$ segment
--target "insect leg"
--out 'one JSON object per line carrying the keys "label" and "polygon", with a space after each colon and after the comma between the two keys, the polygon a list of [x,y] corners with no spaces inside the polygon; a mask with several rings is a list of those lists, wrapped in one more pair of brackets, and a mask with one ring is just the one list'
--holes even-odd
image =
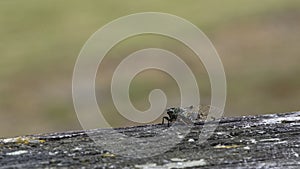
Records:
{"label": "insect leg", "polygon": [[168,122],[168,126],[169,126],[170,118],[166,116],[164,116],[162,120],[162,124],[164,124],[164,123],[165,118]]}

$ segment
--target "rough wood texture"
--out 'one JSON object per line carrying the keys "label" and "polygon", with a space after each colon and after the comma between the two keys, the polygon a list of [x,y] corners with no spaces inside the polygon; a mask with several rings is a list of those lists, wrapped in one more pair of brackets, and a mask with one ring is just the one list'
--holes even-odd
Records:
{"label": "rough wood texture", "polygon": [[[206,168],[300,168],[300,112],[292,112],[279,114],[231,118],[225,118],[221,120],[218,127],[210,138],[205,142],[200,145],[197,141],[197,136],[203,124],[197,124],[181,142],[169,150],[162,154],[151,157],[138,159],[134,156],[126,157],[111,153],[104,147],[99,147],[82,131],[25,136],[21,137],[0,139],[0,168],[46,168],[50,167],[87,168],[185,168],[189,167],[193,168],[197,168],[201,167]],[[166,131],[166,126],[159,125],[153,125],[125,128],[115,130],[130,136],[139,137],[155,137],[154,130],[161,132],[165,132],[166,138],[171,133]],[[99,129],[99,130],[88,131],[91,133],[95,132],[101,135],[104,142],[114,142],[116,146],[122,146],[119,139],[114,138],[110,136],[110,130]],[[144,145],[137,143],[133,143],[137,147],[142,149]],[[159,140],[157,140],[156,145],[162,146]],[[171,143],[173,139],[167,140]]]}

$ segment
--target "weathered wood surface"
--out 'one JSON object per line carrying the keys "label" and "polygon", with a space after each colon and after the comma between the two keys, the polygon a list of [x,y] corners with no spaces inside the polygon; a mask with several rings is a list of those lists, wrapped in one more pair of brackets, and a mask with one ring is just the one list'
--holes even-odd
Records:
{"label": "weathered wood surface", "polygon": [[[126,157],[111,153],[103,147],[98,146],[82,131],[25,136],[21,137],[0,139],[0,168],[47,168],[51,167],[80,168],[184,168],[184,167],[197,168],[300,168],[300,112],[287,113],[259,116],[228,118],[222,119],[214,133],[207,141],[201,144],[197,143],[197,135],[203,124],[197,124],[185,138],[179,144],[162,154],[151,157],[138,159],[136,156]],[[137,137],[156,137],[150,134],[155,129],[161,132],[165,132],[166,126],[159,125],[151,125],[118,129],[116,130]],[[102,134],[103,138],[107,137],[111,138],[108,134],[107,130],[100,129],[92,131]],[[114,142],[116,146],[121,146],[118,139],[109,141]],[[142,144],[134,143],[136,147],[144,148]],[[156,144],[160,145],[159,139]],[[166,131],[165,135],[170,134]],[[174,140],[170,139],[170,143]]]}

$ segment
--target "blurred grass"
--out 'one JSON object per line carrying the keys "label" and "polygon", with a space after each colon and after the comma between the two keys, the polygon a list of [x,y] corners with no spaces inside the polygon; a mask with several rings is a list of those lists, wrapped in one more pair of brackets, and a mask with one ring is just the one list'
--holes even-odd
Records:
{"label": "blurred grass", "polygon": [[[67,130],[80,128],[73,108],[71,94],[71,81],[73,68],[80,49],[91,34],[105,24],[119,17],[138,12],[153,11],[171,13],[187,19],[203,30],[212,41],[219,53],[223,62],[227,76],[228,86],[228,96],[226,112],[226,116],[288,111],[299,109],[300,89],[300,81],[298,77],[300,70],[299,65],[300,19],[300,1],[290,0],[268,0],[260,1],[256,0],[248,1],[229,0],[223,2],[215,0],[207,1],[117,1],[86,1],[68,0],[64,1],[50,0],[39,1],[35,0],[1,0],[0,5],[0,123],[0,136],[8,136],[33,133]],[[105,66],[108,76],[120,57],[140,48],[151,46],[162,47],[184,55],[193,56],[173,40],[164,39],[154,40],[158,37],[138,37],[132,42],[125,42],[111,52]],[[167,77],[160,81],[153,81],[151,73],[146,72],[145,77],[138,77],[133,83],[131,94],[133,101],[138,108],[143,109],[147,106],[146,99],[151,87],[162,85],[170,94],[172,104],[178,103],[178,93],[176,85],[169,87],[174,81]],[[209,84],[204,80],[208,78],[203,75],[203,79],[197,79],[203,83],[201,88],[205,101],[209,100]],[[196,72],[203,74],[203,68],[194,68]],[[184,60],[193,66],[193,61],[188,58]],[[136,41],[141,45],[136,47]]]}

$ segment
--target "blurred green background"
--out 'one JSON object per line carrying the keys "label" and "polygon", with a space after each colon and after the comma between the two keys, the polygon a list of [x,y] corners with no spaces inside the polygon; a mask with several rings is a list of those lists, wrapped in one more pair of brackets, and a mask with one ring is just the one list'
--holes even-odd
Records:
{"label": "blurred green background", "polygon": [[[215,46],[223,62],[227,78],[228,90],[225,116],[237,116],[291,111],[300,109],[300,68],[299,64],[300,58],[300,0],[249,0],[245,1],[235,0],[221,1],[217,0],[203,1],[196,0],[178,1],[171,0],[167,1],[156,0],[148,1],[84,1],[68,0],[64,1],[48,0],[41,1],[35,0],[1,0],[0,6],[0,137],[37,133],[81,129],[72,104],[71,86],[72,72],[77,57],[86,40],[103,25],[119,17],[138,12],[145,12],[149,11],[170,13],[186,19],[199,27],[210,39]],[[191,66],[194,72],[201,76],[197,79],[200,84],[201,99],[205,103],[209,103],[210,95],[210,87],[205,69],[194,64],[195,58],[192,53],[177,41],[163,37],[150,35],[129,38],[113,48],[98,70],[104,74],[97,76],[97,93],[104,92],[108,89],[111,76],[114,69],[121,60],[129,54],[137,50],[149,47],[157,47],[169,50],[179,55]],[[130,90],[131,98],[135,106],[142,110],[149,106],[147,100],[149,91],[158,87],[166,91],[169,99],[168,105],[177,105],[179,100],[178,88],[173,79],[165,74],[152,70],[140,74],[134,79]],[[99,105],[108,112],[113,112],[112,104],[108,99],[99,101]],[[122,121],[122,126],[130,124]]]}

